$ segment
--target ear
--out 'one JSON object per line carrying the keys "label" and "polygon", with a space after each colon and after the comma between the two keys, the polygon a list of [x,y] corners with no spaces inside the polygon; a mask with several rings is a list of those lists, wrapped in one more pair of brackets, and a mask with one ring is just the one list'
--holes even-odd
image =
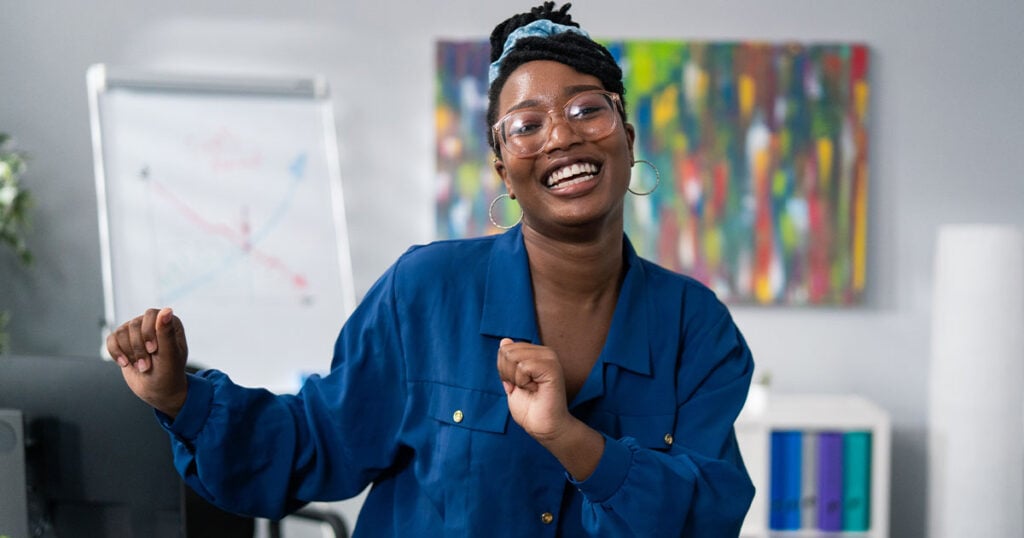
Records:
{"label": "ear", "polygon": [[509,195],[514,199],[515,197],[512,188],[512,186],[508,178],[508,174],[504,164],[500,157],[495,157],[492,162],[495,171],[501,179],[504,184]]}

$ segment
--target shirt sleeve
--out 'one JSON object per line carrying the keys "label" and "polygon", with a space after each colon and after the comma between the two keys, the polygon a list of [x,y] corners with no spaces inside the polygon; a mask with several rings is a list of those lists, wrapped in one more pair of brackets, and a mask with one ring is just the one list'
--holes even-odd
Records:
{"label": "shirt sleeve", "polygon": [[582,524],[589,533],[598,536],[664,536],[696,538],[737,536],[753,496],[754,489],[742,461],[732,426],[745,400],[753,370],[753,360],[749,349],[725,308],[715,301],[715,306],[684,322],[684,341],[677,374],[680,391],[671,448],[667,451],[643,447],[633,437],[614,439],[607,436],[603,456],[594,472],[585,481],[572,483],[583,493]]}
{"label": "shirt sleeve", "polygon": [[405,390],[402,347],[397,329],[392,268],[374,285],[344,326],[336,342],[330,375],[309,377],[297,395],[276,395],[268,391],[237,386],[222,372],[210,369],[189,377],[189,389],[185,405],[174,420],[157,412],[159,420],[171,435],[175,466],[188,485],[212,503],[230,512],[276,519],[310,501],[340,500],[360,493],[369,482],[394,463],[399,428],[405,411]]}

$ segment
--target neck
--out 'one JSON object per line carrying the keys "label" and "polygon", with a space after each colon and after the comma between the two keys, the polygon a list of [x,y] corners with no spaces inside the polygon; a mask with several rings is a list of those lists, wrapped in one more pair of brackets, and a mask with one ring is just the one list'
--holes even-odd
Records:
{"label": "neck", "polygon": [[615,233],[600,233],[582,240],[565,241],[547,236],[525,225],[523,231],[524,241],[528,254],[531,277],[535,293],[592,303],[607,297],[609,292],[616,296],[623,268],[623,238],[621,228]]}

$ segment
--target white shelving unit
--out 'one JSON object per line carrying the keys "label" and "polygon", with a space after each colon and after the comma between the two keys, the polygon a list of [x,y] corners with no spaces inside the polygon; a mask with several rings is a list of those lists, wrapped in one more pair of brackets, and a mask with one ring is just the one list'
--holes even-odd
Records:
{"label": "white shelving unit", "polygon": [[[763,387],[755,386],[735,425],[736,431],[743,457],[757,491],[741,531],[741,538],[800,538],[841,536],[845,538],[889,538],[890,467],[891,449],[891,422],[887,412],[869,400],[855,395],[795,394],[773,394],[764,392]],[[810,529],[791,531],[770,530],[769,525],[769,502],[770,440],[771,432],[778,430],[825,431],[866,431],[871,433],[871,475],[870,526],[867,532],[832,532]]]}

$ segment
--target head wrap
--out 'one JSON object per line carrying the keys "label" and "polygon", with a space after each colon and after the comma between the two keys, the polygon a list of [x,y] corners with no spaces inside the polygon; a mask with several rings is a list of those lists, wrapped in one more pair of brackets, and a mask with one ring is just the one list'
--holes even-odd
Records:
{"label": "head wrap", "polygon": [[589,38],[589,33],[577,27],[559,24],[546,19],[540,19],[515,29],[506,39],[502,53],[498,59],[490,64],[488,75],[488,84],[493,84],[500,72],[501,64],[514,48],[517,41],[527,37],[549,37],[566,32],[573,32]]}

